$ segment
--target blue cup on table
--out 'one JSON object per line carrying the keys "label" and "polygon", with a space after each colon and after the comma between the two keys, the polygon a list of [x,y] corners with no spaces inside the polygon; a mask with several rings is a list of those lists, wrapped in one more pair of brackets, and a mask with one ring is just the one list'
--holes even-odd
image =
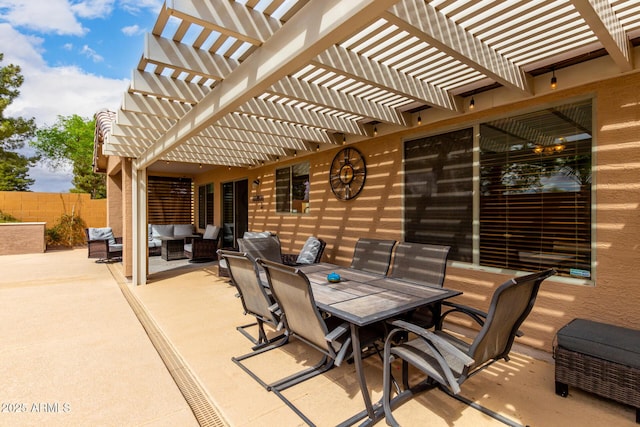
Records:
{"label": "blue cup on table", "polygon": [[336,283],[340,281],[340,275],[334,272],[331,273],[327,275],[327,280],[332,283]]}

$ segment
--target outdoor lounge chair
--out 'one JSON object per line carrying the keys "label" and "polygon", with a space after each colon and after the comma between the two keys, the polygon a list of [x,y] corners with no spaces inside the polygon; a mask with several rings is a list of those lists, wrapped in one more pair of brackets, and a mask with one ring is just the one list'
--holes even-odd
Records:
{"label": "outdoor lounge chair", "polygon": [[[389,275],[390,277],[422,285],[441,288],[444,282],[448,255],[450,250],[450,246],[445,246],[404,242],[400,242],[395,246],[391,268]],[[426,329],[433,327],[439,318],[441,310],[441,304],[423,307],[410,313],[409,321]]]}
{"label": "outdoor lounge chair", "polygon": [[[287,338],[284,334],[274,338],[269,339],[264,328],[265,323],[269,324],[276,330],[281,330],[283,325],[281,318],[281,313],[267,288],[262,285],[257,275],[254,262],[246,254],[233,251],[218,250],[220,256],[226,261],[232,281],[236,286],[245,314],[254,316],[257,322],[236,327],[240,332],[254,343],[254,350],[281,340],[283,345]],[[258,325],[258,339],[252,336],[244,329]]]}
{"label": "outdoor lounge chair", "polygon": [[351,268],[369,272],[377,274],[386,275],[389,269],[392,251],[396,241],[394,240],[384,240],[360,238],[357,242],[355,247],[351,265]]}
{"label": "outdoor lounge chair", "polygon": [[122,237],[115,238],[111,227],[103,227],[101,228],[86,228],[85,232],[88,248],[88,258],[98,258],[98,262],[103,262],[116,261],[121,259],[123,246],[122,243]]}
{"label": "outdoor lounge chair", "polygon": [[[398,425],[392,414],[392,409],[418,392],[436,386],[453,397],[508,425],[519,425],[512,421],[468,399],[458,395],[460,391],[460,385],[469,378],[500,359],[509,360],[509,355],[515,336],[522,336],[518,329],[532,309],[540,286],[543,281],[556,273],[552,268],[544,271],[512,279],[498,287],[494,293],[487,313],[463,305],[447,302],[442,304],[452,308],[441,316],[435,331],[429,331],[402,320],[397,320],[390,322],[397,328],[392,330],[385,342],[383,384],[383,406],[387,424],[394,426]],[[442,330],[442,321],[450,313],[461,313],[469,316],[482,327],[471,343],[467,343]],[[391,399],[391,364],[396,359],[402,359],[402,379],[404,390]],[[425,380],[411,387],[408,378],[408,363],[410,363],[428,376]],[[394,347],[396,334],[406,334],[409,331],[418,337]]]}
{"label": "outdoor lounge chair", "polygon": [[191,260],[189,262],[204,262],[217,259],[217,254],[220,231],[219,227],[211,224],[207,224],[203,237],[189,237],[185,238],[185,242],[190,241],[190,243],[184,243],[184,255]]}

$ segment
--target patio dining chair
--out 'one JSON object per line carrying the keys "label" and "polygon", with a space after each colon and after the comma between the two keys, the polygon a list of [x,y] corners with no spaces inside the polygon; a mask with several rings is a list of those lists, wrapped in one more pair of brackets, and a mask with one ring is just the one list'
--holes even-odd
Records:
{"label": "patio dining chair", "polygon": [[290,336],[298,339],[320,353],[321,358],[317,364],[269,384],[265,382],[241,362],[246,359],[263,351],[254,352],[231,359],[266,389],[275,392],[280,398],[286,404],[310,425],[314,425],[287,399],[279,392],[325,372],[340,364],[350,355],[351,343],[350,327],[348,323],[334,317],[324,318],[316,304],[310,283],[306,275],[294,267],[271,261],[258,259],[258,263],[264,268],[275,300],[282,311],[282,318],[287,332]]}
{"label": "patio dining chair", "polygon": [[360,238],[356,243],[352,260],[350,267],[356,269],[368,272],[382,275],[386,275],[389,269],[392,251],[396,241],[394,240],[387,240]]}
{"label": "patio dining chair", "polygon": [[[471,307],[449,302],[442,304],[451,307],[440,318],[435,331],[430,331],[402,320],[396,320],[391,322],[396,328],[391,331],[385,342],[384,355],[383,388],[383,406],[387,424],[394,426],[399,426],[392,414],[392,409],[419,392],[430,388],[437,387],[458,400],[508,425],[519,426],[515,422],[460,395],[460,386],[469,378],[501,359],[508,361],[511,348],[515,337],[523,335],[518,329],[532,310],[541,282],[557,273],[552,269],[512,279],[499,286],[493,294],[488,312],[484,313]],[[470,344],[442,330],[442,321],[448,314],[459,313],[469,316],[482,327]],[[402,381],[404,390],[392,398],[391,380],[391,363],[398,358],[402,361]],[[408,370],[409,363],[428,376],[425,380],[413,386],[409,385]],[[407,334],[407,332],[415,334],[415,338],[394,347],[396,334]]]}
{"label": "patio dining chair", "polygon": [[[389,276],[394,279],[398,279],[421,285],[441,288],[444,282],[448,255],[451,250],[449,246],[404,242],[400,242],[394,247],[393,259]],[[410,313],[408,319],[412,323],[427,329],[433,327],[438,320],[441,312],[441,307],[439,303],[420,308]]]}
{"label": "patio dining chair", "polygon": [[[280,345],[285,344],[288,338],[285,332],[273,338],[269,339],[264,327],[265,323],[270,325],[277,331],[282,330],[283,325],[280,312],[269,290],[262,285],[255,268],[254,261],[249,258],[247,254],[233,251],[219,250],[219,254],[227,263],[231,280],[236,287],[245,313],[256,318],[256,322],[239,326],[235,328],[254,343],[253,351],[275,343]],[[254,326],[258,326],[258,338],[253,337],[246,329]]]}

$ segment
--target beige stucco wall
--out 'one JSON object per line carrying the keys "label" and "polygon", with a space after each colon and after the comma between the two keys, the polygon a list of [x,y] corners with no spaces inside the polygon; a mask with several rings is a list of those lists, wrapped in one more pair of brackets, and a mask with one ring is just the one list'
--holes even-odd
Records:
{"label": "beige stucco wall", "polygon": [[45,222],[48,229],[57,223],[63,214],[74,214],[81,217],[88,227],[103,227],[107,225],[106,212],[106,199],[91,199],[89,194],[69,193],[16,192],[0,191],[0,211],[9,214],[23,222]]}
{"label": "beige stucco wall", "polygon": [[[282,240],[284,252],[298,250],[308,235],[314,234],[328,241],[324,260],[349,265],[355,241],[362,236],[403,240],[402,140],[470,125],[484,120],[586,96],[593,96],[594,108],[595,234],[597,240],[596,277],[592,285],[581,285],[552,279],[544,283],[533,311],[522,329],[526,333],[520,342],[551,352],[554,334],[560,327],[575,317],[582,317],[640,329],[640,287],[633,273],[640,259],[640,73],[566,90],[558,90],[547,95],[430,124],[392,135],[384,135],[364,143],[354,144],[366,157],[368,172],[364,189],[356,199],[348,202],[338,201],[330,191],[328,170],[334,155],[340,147],[307,156],[300,156],[293,161],[277,163],[277,167],[308,160],[311,167],[310,215],[275,215],[274,190],[275,164],[253,169],[223,169],[216,173],[207,173],[195,178],[195,187],[210,182],[215,183],[216,223],[221,224],[220,183],[237,179],[260,179],[261,185],[256,190],[249,185],[250,197],[259,194],[264,196],[264,202],[249,202],[250,229],[276,231]],[[463,291],[460,301],[485,309],[493,290],[512,275],[491,273],[479,269],[449,266],[445,286]]]}

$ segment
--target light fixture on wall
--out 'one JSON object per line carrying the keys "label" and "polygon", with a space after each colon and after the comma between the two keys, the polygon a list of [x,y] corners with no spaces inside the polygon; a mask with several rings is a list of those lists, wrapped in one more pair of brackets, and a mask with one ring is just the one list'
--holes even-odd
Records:
{"label": "light fixture on wall", "polygon": [[377,136],[378,130],[377,132],[377,127],[375,126],[374,125],[373,134],[374,137]]}
{"label": "light fixture on wall", "polygon": [[418,115],[417,124],[419,125],[423,124],[422,123],[421,115],[420,114]]}
{"label": "light fixture on wall", "polygon": [[252,183],[252,186],[255,190],[260,184],[260,180],[258,179],[254,179]]}
{"label": "light fixture on wall", "polygon": [[473,110],[475,107],[475,101],[473,95],[472,95],[469,105],[469,110]]}
{"label": "light fixture on wall", "polygon": [[320,145],[318,144],[316,148],[316,151],[320,151]]}
{"label": "light fixture on wall", "polygon": [[343,138],[342,143],[343,145],[346,144],[347,140],[346,138],[346,134],[343,134]]}
{"label": "light fixture on wall", "polygon": [[201,169],[202,169],[203,166],[201,162],[199,165],[200,170]]}
{"label": "light fixture on wall", "polygon": [[555,71],[553,68],[552,73],[552,75],[550,83],[550,88],[552,89],[556,89],[557,85],[557,79],[555,75]]}
{"label": "light fixture on wall", "polygon": [[293,156],[296,157],[297,157],[297,150],[294,150]]}

